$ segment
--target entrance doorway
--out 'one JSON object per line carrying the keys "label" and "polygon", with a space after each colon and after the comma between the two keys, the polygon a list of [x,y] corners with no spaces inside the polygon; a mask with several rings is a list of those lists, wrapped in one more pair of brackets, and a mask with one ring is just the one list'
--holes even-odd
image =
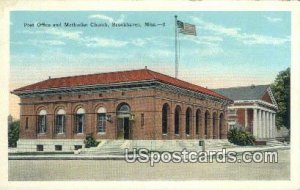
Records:
{"label": "entrance doorway", "polygon": [[122,118],[118,118],[118,131],[117,138],[120,139],[131,139],[131,131],[129,117],[126,117]]}
{"label": "entrance doorway", "polygon": [[117,139],[129,139],[133,138],[131,137],[132,132],[130,120],[129,118],[131,117],[131,111],[129,105],[125,103],[121,103],[117,108],[117,116],[118,120],[117,133]]}
{"label": "entrance doorway", "polygon": [[124,139],[130,139],[130,131],[129,122],[129,118],[125,118],[123,120],[125,121],[123,122],[124,128]]}

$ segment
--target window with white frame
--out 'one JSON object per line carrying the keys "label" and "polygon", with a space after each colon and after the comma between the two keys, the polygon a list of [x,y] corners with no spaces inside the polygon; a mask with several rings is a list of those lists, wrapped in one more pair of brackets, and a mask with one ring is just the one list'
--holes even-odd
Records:
{"label": "window with white frame", "polygon": [[47,113],[46,110],[42,110],[39,112],[38,119],[38,127],[37,132],[40,133],[45,133],[46,131],[46,117]]}
{"label": "window with white frame", "polygon": [[62,109],[60,109],[56,114],[55,125],[56,123],[56,133],[61,134],[65,133],[65,118],[66,112]]}
{"label": "window with white frame", "polygon": [[77,133],[83,133],[84,129],[84,122],[85,110],[83,108],[79,108],[81,109],[78,109],[75,116],[76,132]]}
{"label": "window with white frame", "polygon": [[98,133],[105,133],[106,131],[106,109],[104,107],[100,107],[97,112],[97,129]]}

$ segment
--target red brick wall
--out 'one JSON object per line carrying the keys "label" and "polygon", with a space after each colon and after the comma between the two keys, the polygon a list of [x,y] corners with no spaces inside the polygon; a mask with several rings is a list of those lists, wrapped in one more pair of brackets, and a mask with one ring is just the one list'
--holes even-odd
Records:
{"label": "red brick wall", "polygon": [[[25,138],[30,139],[34,138],[61,139],[80,139],[85,138],[86,134],[91,134],[98,139],[117,139],[117,119],[116,110],[118,105],[125,102],[130,106],[131,110],[135,115],[135,119],[131,123],[132,131],[132,139],[184,139],[207,138],[217,138],[220,136],[218,127],[214,131],[212,118],[214,112],[217,116],[216,125],[219,126],[219,117],[222,112],[224,115],[223,127],[221,131],[222,138],[226,138],[227,134],[226,118],[227,116],[224,105],[207,100],[202,100],[180,95],[174,93],[151,89],[145,89],[141,90],[136,90],[124,91],[125,95],[118,91],[102,92],[100,97],[100,93],[72,94],[48,96],[28,98],[21,98],[21,125],[20,138]],[[111,122],[106,122],[106,134],[97,134],[96,123],[96,114],[99,107],[104,106],[107,111],[107,115],[111,115]],[[59,108],[63,108],[66,112],[66,132],[62,135],[54,134],[54,120],[55,114]],[[85,128],[83,135],[74,134],[74,115],[79,107],[85,108]],[[37,119],[37,113],[44,108],[47,112],[47,130],[46,134],[42,135],[36,133]],[[167,135],[162,135],[162,108],[164,103],[168,103],[170,110],[168,131]],[[174,134],[174,112],[177,105],[181,107],[180,126],[180,132],[179,136]],[[185,114],[188,107],[192,110],[191,119],[190,135],[185,135]],[[210,114],[208,132],[207,137],[204,136],[204,113],[208,110]],[[201,110],[200,126],[199,135],[195,134],[196,114],[197,109]],[[25,129],[26,117],[28,117],[29,124],[28,129]],[[141,125],[141,114],[144,114],[144,126]]]}
{"label": "red brick wall", "polygon": [[[241,125],[244,127],[246,127],[245,114],[245,109],[241,108],[237,110],[237,116],[236,121]],[[247,109],[247,118],[248,130],[251,130],[251,128],[253,121],[253,109]]]}
{"label": "red brick wall", "polygon": [[237,112],[237,121],[240,125],[245,126],[245,109],[238,109]]}
{"label": "red brick wall", "polygon": [[270,96],[269,97],[269,93],[266,91],[262,98],[262,100],[267,102],[271,104],[273,104]]}

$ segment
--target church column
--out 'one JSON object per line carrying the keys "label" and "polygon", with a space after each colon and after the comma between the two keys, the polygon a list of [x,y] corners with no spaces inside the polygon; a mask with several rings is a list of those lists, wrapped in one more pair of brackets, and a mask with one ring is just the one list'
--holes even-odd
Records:
{"label": "church column", "polygon": [[271,114],[273,113],[269,112],[268,113],[268,131],[267,129],[268,134],[268,138],[271,138],[270,132],[271,130],[271,126],[272,128],[271,123]]}
{"label": "church column", "polygon": [[266,124],[265,120],[265,116],[266,114],[265,113],[267,112],[263,111],[262,112],[262,130],[261,130],[262,132],[262,136],[260,137],[265,138],[265,122]]}
{"label": "church column", "polygon": [[266,119],[265,132],[265,137],[268,138],[269,138],[268,132],[269,130],[269,113],[267,110],[266,115]]}
{"label": "church column", "polygon": [[257,109],[258,114],[257,117],[257,138],[260,138],[261,134],[261,130],[260,132],[261,126],[261,110],[259,109]]}
{"label": "church column", "polygon": [[272,135],[273,131],[272,133],[273,129],[273,118],[272,120],[273,116],[273,114],[274,113],[270,112],[270,125],[269,134],[269,138],[273,138]]}
{"label": "church column", "polygon": [[264,138],[267,138],[267,133],[268,125],[268,121],[267,116],[268,118],[268,112],[267,111],[263,112],[265,113],[265,117],[264,130]]}
{"label": "church column", "polygon": [[268,138],[268,123],[269,125],[268,117],[268,113],[270,112],[266,111],[266,118],[265,131],[265,138]]}
{"label": "church column", "polygon": [[263,110],[260,110],[260,125],[259,128],[260,126],[259,132],[260,130],[260,137],[258,138],[263,138]]}
{"label": "church column", "polygon": [[253,126],[252,133],[253,131],[253,135],[256,139],[258,136],[258,135],[257,131],[258,133],[257,128],[257,109],[253,109]]}
{"label": "church column", "polygon": [[273,137],[274,138],[275,138],[277,134],[276,123],[276,113],[274,113],[273,116],[273,135],[272,133]]}

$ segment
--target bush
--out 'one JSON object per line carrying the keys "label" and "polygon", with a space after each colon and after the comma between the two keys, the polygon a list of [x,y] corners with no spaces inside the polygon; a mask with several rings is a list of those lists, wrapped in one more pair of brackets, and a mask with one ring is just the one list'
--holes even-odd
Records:
{"label": "bush", "polygon": [[19,121],[15,121],[11,123],[8,127],[8,147],[17,147],[17,142],[19,139],[19,129],[20,123]]}
{"label": "bush", "polygon": [[254,145],[255,139],[252,134],[250,134],[247,132],[241,129],[237,128],[234,128],[229,130],[228,137],[229,142],[230,142],[237,145],[244,146],[250,145]]}
{"label": "bush", "polygon": [[85,144],[85,148],[96,147],[98,146],[99,142],[98,142],[90,135],[88,135],[85,140],[84,142]]}

